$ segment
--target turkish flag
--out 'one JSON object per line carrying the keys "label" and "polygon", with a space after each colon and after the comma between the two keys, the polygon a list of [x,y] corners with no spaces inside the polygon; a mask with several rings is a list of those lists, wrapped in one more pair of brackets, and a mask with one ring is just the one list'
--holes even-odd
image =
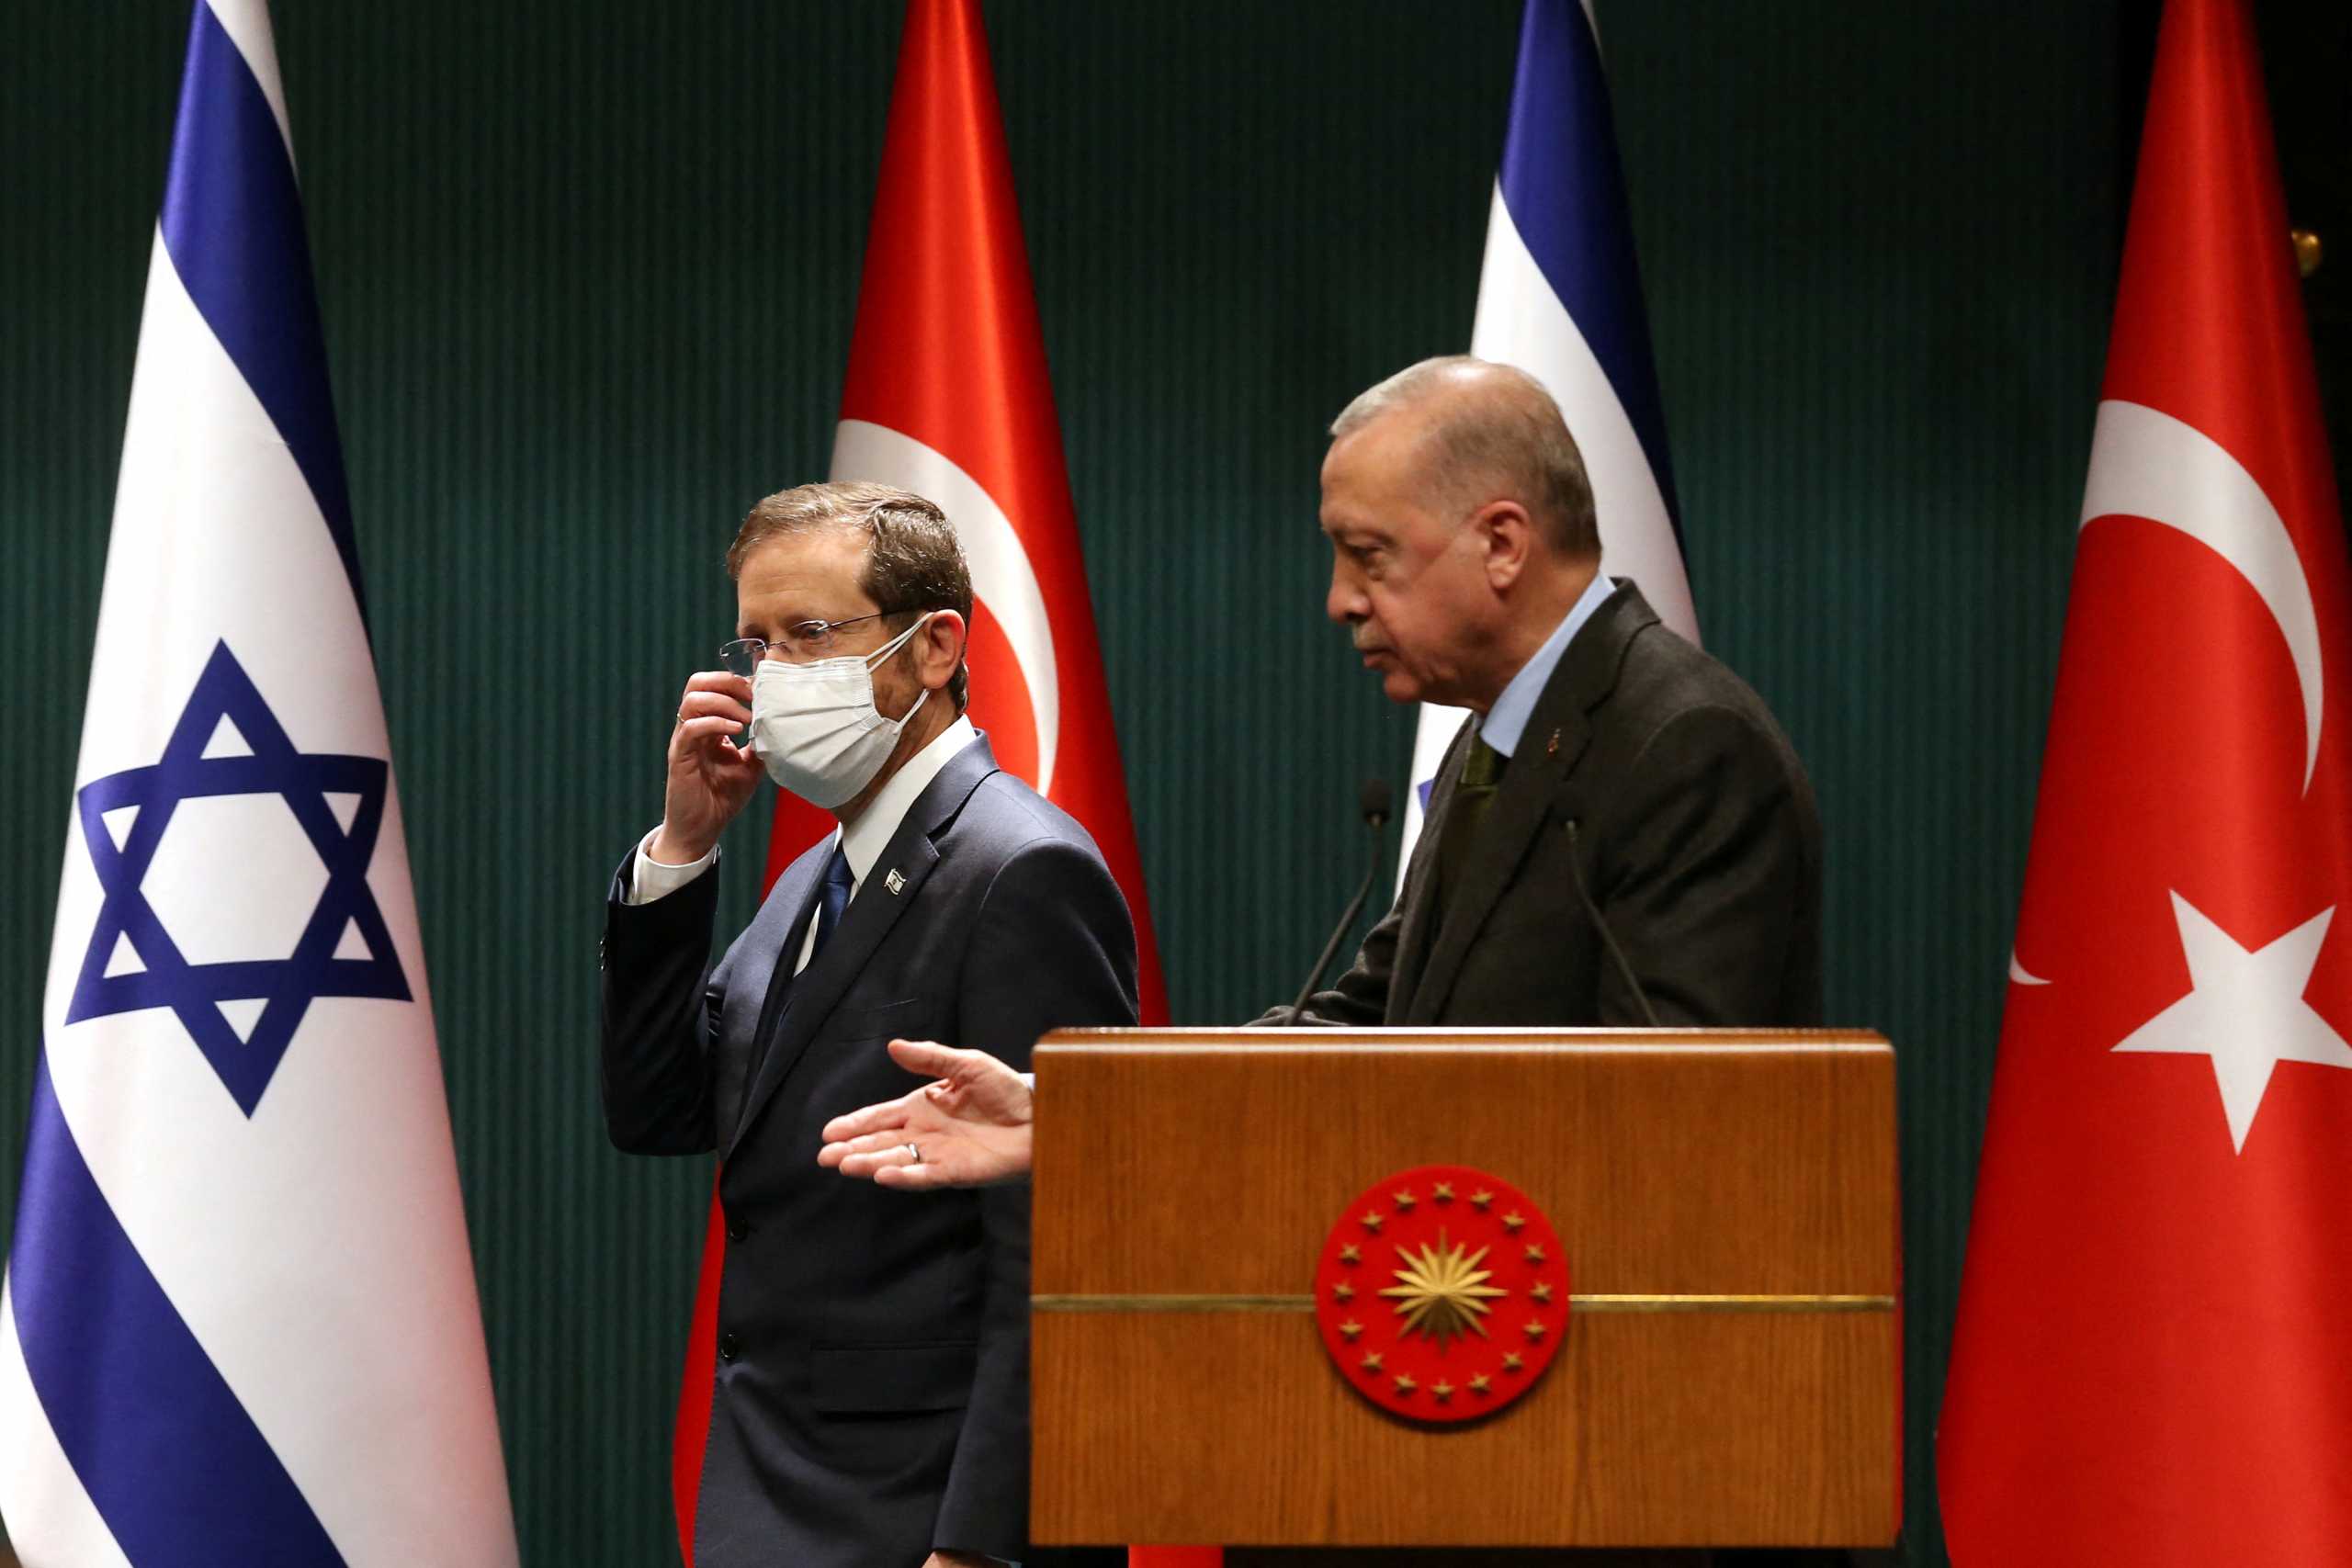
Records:
{"label": "turkish flag", "polygon": [[2346,556],[2249,17],[2237,0],[2172,0],[2162,26],[2075,562],[1969,1243],[1939,1443],[1939,1490],[1951,1552],[1961,1568],[2052,1565],[2344,1562],[2352,1546],[2352,668]]}
{"label": "turkish flag", "polygon": [[[935,501],[956,525],[973,571],[976,601],[967,649],[971,718],[987,732],[996,759],[1079,820],[1095,840],[1125,895],[1137,928],[1143,1021],[1165,1023],[1167,1007],[984,31],[975,0],[910,0],[903,30],[831,478],[889,482]],[[673,1441],[673,1492],[683,1554],[688,1562],[713,1384],[716,1305],[726,1238],[714,1192]],[[771,829],[768,882],[834,826],[831,816],[780,794]]]}

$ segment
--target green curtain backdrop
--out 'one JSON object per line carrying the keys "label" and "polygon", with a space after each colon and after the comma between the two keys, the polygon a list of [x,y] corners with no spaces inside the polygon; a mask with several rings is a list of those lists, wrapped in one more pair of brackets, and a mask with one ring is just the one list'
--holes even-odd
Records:
{"label": "green curtain backdrop", "polygon": [[[659,809],[659,761],[677,687],[730,626],[720,553],[749,501],[826,468],[899,22],[895,5],[411,4],[279,7],[283,58],[526,1561],[642,1565],[667,1558],[666,1439],[709,1169],[621,1157],[604,1143],[594,1077],[595,952],[604,879]],[[2116,262],[2122,170],[2116,7],[1979,0],[1757,6],[1653,1],[1600,9],[1705,640],[1767,695],[1812,767],[1829,834],[1830,1013],[1899,1042],[1906,1179],[1910,1561],[1939,1563],[1930,1443]],[[1358,864],[1357,780],[1404,772],[1410,716],[1387,707],[1324,620],[1315,480],[1324,423],[1352,391],[1410,359],[1465,344],[1515,45],[1517,3],[1130,6],[1025,0],[988,16],[1129,783],[1177,1016],[1236,1021],[1294,988]],[[7,742],[0,750],[0,1217],[12,1209],[111,495],[187,14],[185,0],[27,8],[0,60],[0,653]],[[748,913],[761,844],[742,829],[727,864],[729,918]]]}

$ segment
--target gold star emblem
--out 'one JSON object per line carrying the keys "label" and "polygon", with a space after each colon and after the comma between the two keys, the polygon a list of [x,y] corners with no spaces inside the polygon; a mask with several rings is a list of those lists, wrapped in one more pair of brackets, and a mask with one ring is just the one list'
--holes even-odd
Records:
{"label": "gold star emblem", "polygon": [[1503,1216],[1502,1222],[1507,1231],[1515,1234],[1526,1224],[1525,1219],[1515,1211]]}
{"label": "gold star emblem", "polygon": [[1433,1185],[1432,1200],[1439,1202],[1450,1202],[1454,1200],[1451,1183],[1440,1182]]}
{"label": "gold star emblem", "polygon": [[1436,1244],[1422,1246],[1418,1252],[1400,1247],[1399,1255],[1406,1266],[1392,1271],[1399,1283],[1378,1292],[1396,1301],[1394,1311],[1404,1318],[1402,1328],[1434,1337],[1442,1348],[1452,1338],[1474,1330],[1485,1337],[1487,1331],[1480,1320],[1488,1311],[1487,1301],[1509,1293],[1486,1283],[1492,1272],[1478,1267],[1489,1247],[1469,1255],[1462,1246],[1450,1243],[1442,1230]]}
{"label": "gold star emblem", "polygon": [[1546,1256],[1545,1249],[1540,1245],[1532,1245],[1525,1249],[1523,1260],[1532,1265],[1539,1265],[1545,1261]]}
{"label": "gold star emblem", "polygon": [[1448,1402],[1455,1391],[1453,1385],[1442,1380],[1433,1385],[1431,1391],[1435,1398],[1441,1402]]}
{"label": "gold star emblem", "polygon": [[1343,1280],[1334,1286],[1334,1299],[1341,1303],[1351,1301],[1355,1293],[1354,1287]]}
{"label": "gold star emblem", "polygon": [[1340,1330],[1346,1338],[1352,1342],[1363,1331],[1363,1325],[1351,1319],[1339,1325]]}
{"label": "gold star emblem", "polygon": [[1515,1352],[1508,1352],[1503,1357],[1503,1371],[1510,1372],[1516,1372],[1523,1370],[1523,1362],[1521,1357]]}
{"label": "gold star emblem", "polygon": [[1467,1386],[1475,1393],[1487,1394],[1491,1393],[1491,1380],[1488,1374],[1481,1373],[1474,1376]]}
{"label": "gold star emblem", "polygon": [[1340,1249],[1340,1259],[1342,1264],[1354,1264],[1360,1261],[1360,1252],[1356,1244],[1344,1244]]}
{"label": "gold star emblem", "polygon": [[1409,1375],[1400,1374],[1394,1379],[1396,1390],[1400,1394],[1408,1395],[1417,1391],[1418,1385]]}
{"label": "gold star emblem", "polygon": [[1381,1370],[1384,1358],[1381,1352],[1373,1352],[1366,1355],[1360,1364],[1362,1370],[1368,1372],[1376,1373]]}
{"label": "gold star emblem", "polygon": [[1532,1286],[1530,1292],[1532,1299],[1539,1303],[1549,1303],[1552,1300],[1552,1284],[1545,1280]]}
{"label": "gold star emblem", "polygon": [[1544,1334],[1546,1326],[1541,1320],[1532,1319],[1523,1324],[1524,1331],[1530,1340],[1540,1340]]}
{"label": "gold star emblem", "polygon": [[1377,1212],[1371,1212],[1362,1216],[1362,1224],[1375,1234],[1379,1232],[1385,1222],[1385,1217]]}
{"label": "gold star emblem", "polygon": [[1487,1208],[1495,1195],[1489,1190],[1481,1190],[1472,1194],[1470,1201],[1482,1211]]}
{"label": "gold star emblem", "polygon": [[1399,1212],[1409,1212],[1414,1208],[1418,1201],[1414,1193],[1409,1190],[1400,1190],[1394,1196],[1394,1201]]}

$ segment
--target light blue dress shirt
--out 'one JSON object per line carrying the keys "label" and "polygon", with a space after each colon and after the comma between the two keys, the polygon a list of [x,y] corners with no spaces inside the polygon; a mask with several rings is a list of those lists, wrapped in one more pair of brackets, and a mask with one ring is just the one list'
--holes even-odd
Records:
{"label": "light blue dress shirt", "polygon": [[1545,642],[1508,683],[1479,727],[1478,735],[1505,759],[1513,756],[1538,701],[1574,637],[1619,586],[1604,573],[1596,572],[1594,579]]}

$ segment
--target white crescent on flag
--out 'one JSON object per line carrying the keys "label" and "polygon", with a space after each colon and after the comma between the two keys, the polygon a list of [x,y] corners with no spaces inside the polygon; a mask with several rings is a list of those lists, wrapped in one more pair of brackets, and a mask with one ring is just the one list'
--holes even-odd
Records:
{"label": "white crescent on flag", "polygon": [[2300,555],[2279,514],[2257,481],[2226,449],[2187,423],[2143,404],[2109,399],[2098,407],[2080,525],[2111,515],[2139,517],[2177,529],[2211,547],[2244,577],[2268,608],[2289,647],[2301,688],[2305,718],[2306,761],[2303,787],[2308,792],[2320,748],[2324,681],[2317,615]]}

